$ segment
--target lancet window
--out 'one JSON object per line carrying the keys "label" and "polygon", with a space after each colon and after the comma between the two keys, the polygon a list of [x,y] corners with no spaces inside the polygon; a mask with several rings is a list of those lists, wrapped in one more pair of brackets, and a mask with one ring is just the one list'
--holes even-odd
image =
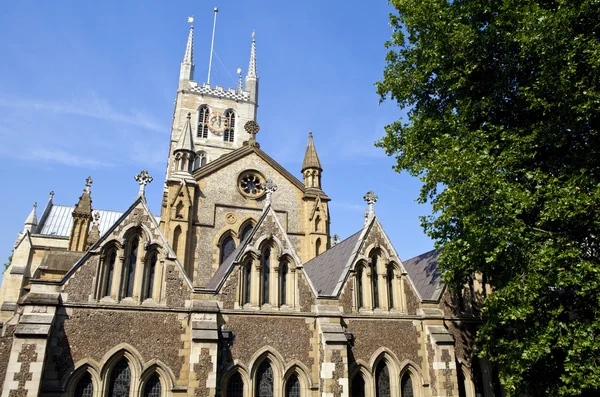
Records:
{"label": "lancet window", "polygon": [[243,229],[241,233],[241,241],[244,241],[246,238],[252,231],[254,227],[251,223],[248,223]]}
{"label": "lancet window", "polygon": [[407,372],[402,376],[401,383],[401,397],[414,397],[414,392],[413,388],[412,379],[409,373]]}
{"label": "lancet window", "polygon": [[197,132],[198,137],[203,138],[208,138],[209,122],[210,110],[207,105],[202,105],[199,110],[198,133]]}
{"label": "lancet window", "polygon": [[157,264],[158,258],[158,252],[155,250],[150,253],[149,258],[146,262],[146,266],[145,273],[143,291],[143,299],[151,299],[153,298],[155,278]]}
{"label": "lancet window", "polygon": [[227,387],[227,392],[226,397],[244,397],[244,386],[243,381],[239,373],[235,372],[237,373],[233,374],[229,380]]}
{"label": "lancet window", "polygon": [[161,385],[159,377],[157,375],[153,375],[146,383],[144,386],[143,397],[161,397]]}
{"label": "lancet window", "polygon": [[386,361],[381,360],[377,367],[376,374],[376,397],[391,397],[390,386],[390,381],[389,370],[385,362]]}
{"label": "lancet window", "polygon": [[114,274],[117,254],[116,249],[113,248],[109,253],[107,257],[107,262],[105,268],[105,277],[102,295],[104,297],[110,297],[112,289],[113,279]]}
{"label": "lancet window", "polygon": [[244,304],[248,304],[251,303],[251,299],[252,273],[252,260],[248,259],[244,266],[244,289],[243,293],[244,299]]}
{"label": "lancet window", "polygon": [[92,379],[90,374],[86,372],[79,380],[76,385],[75,390],[74,397],[93,397],[94,392]]}
{"label": "lancet window", "polygon": [[288,272],[288,265],[286,260],[283,260],[280,264],[280,304],[282,305],[286,305],[288,304],[287,300]]}
{"label": "lancet window", "polygon": [[126,262],[126,268],[124,272],[125,279],[124,283],[124,297],[133,297],[133,293],[135,277],[135,272],[137,261],[138,250],[139,242],[139,237],[135,236],[131,241],[129,245],[127,261]]}
{"label": "lancet window", "polygon": [[379,308],[379,284],[377,268],[377,257],[376,255],[371,258],[372,262],[371,277],[371,279],[373,291],[373,308]]}
{"label": "lancet window", "polygon": [[262,279],[262,304],[266,304],[270,302],[269,296],[270,292],[270,285],[271,257],[271,251],[268,247],[264,249],[262,256],[262,269],[261,273]]}
{"label": "lancet window", "polygon": [[225,121],[225,127],[223,137],[224,141],[229,142],[233,142],[234,140],[235,122],[236,122],[235,118],[235,114],[233,110],[228,110],[224,113]]}
{"label": "lancet window", "polygon": [[365,307],[364,296],[364,281],[363,283],[364,270],[362,265],[359,265],[358,268],[356,275],[356,281],[358,286],[357,289],[357,300],[358,308],[362,308]]}
{"label": "lancet window", "polygon": [[357,373],[354,377],[352,381],[350,393],[351,397],[365,397],[365,382],[363,376],[359,373]]}
{"label": "lancet window", "polygon": [[395,282],[394,270],[392,266],[390,266],[387,271],[387,288],[388,302],[388,306],[390,309],[395,308],[394,293],[394,286]]}
{"label": "lancet window", "polygon": [[109,387],[109,396],[114,397],[129,397],[131,384],[131,371],[128,363],[126,359],[122,359],[113,369],[111,373]]}
{"label": "lancet window", "polygon": [[287,380],[285,392],[285,396],[288,397],[299,397],[301,396],[301,392],[300,383],[298,379],[297,375],[294,374]]}
{"label": "lancet window", "polygon": [[236,248],[234,239],[229,235],[222,240],[220,250],[220,259],[219,263],[220,265],[232,254],[235,249]]}
{"label": "lancet window", "polygon": [[255,382],[256,386],[256,397],[273,397],[274,393],[274,380],[273,371],[269,361],[265,360],[258,369]]}

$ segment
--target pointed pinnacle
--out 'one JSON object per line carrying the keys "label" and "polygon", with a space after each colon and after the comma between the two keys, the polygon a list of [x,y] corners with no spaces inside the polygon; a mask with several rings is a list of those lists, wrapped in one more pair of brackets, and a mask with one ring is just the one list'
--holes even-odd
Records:
{"label": "pointed pinnacle", "polygon": [[302,166],[301,172],[309,168],[314,168],[323,171],[315,148],[313,139],[312,132],[309,132],[309,136],[306,150],[304,160]]}
{"label": "pointed pinnacle", "polygon": [[193,23],[190,27],[190,29],[185,52],[183,60],[183,63],[192,64],[193,64],[193,36],[194,28]]}
{"label": "pointed pinnacle", "polygon": [[256,55],[256,46],[255,33],[253,30],[252,37],[252,41],[250,58],[248,71],[246,77],[252,77],[256,78],[257,76]]}

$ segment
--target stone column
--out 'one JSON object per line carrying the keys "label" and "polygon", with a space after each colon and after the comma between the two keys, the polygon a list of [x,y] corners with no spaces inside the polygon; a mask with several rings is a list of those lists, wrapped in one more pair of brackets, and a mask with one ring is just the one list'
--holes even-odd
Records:
{"label": "stone column", "polygon": [[192,327],[191,334],[188,396],[216,397],[217,389],[217,376],[219,341],[219,336],[217,318],[219,309],[216,302],[193,301],[192,306],[193,312],[191,318],[191,323]]}
{"label": "stone column", "polygon": [[458,380],[454,347],[454,338],[443,325],[430,325],[426,327],[427,346],[432,397],[458,397]]}
{"label": "stone column", "polygon": [[26,306],[15,330],[13,342],[10,353],[1,397],[35,397],[39,396],[44,366],[46,351],[50,332],[55,315],[55,307]]}
{"label": "stone column", "polygon": [[323,315],[332,314],[336,317],[322,317],[317,320],[319,326],[320,344],[320,376],[322,383],[321,397],[349,397],[348,360],[348,341],[344,330],[340,323],[341,313],[337,307],[327,307],[319,305],[316,310]]}

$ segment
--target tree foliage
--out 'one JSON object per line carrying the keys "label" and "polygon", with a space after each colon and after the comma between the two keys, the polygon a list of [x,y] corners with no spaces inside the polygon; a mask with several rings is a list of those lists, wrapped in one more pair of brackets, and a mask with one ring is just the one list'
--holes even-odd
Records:
{"label": "tree foliage", "polygon": [[522,394],[548,396],[598,395],[600,388],[600,262],[598,240],[600,233],[600,43],[600,3],[596,0],[567,1],[483,0],[390,0],[397,12],[390,15],[392,32],[383,79],[376,84],[382,100],[391,99],[407,110],[408,118],[389,125],[379,145],[398,160],[395,169],[420,177],[423,183],[419,201],[432,203],[433,214],[423,218],[424,228],[442,250],[440,261],[444,280],[452,287],[461,286],[476,271],[484,274],[495,292],[485,299],[477,340],[481,353],[499,366],[500,378],[509,395]]}

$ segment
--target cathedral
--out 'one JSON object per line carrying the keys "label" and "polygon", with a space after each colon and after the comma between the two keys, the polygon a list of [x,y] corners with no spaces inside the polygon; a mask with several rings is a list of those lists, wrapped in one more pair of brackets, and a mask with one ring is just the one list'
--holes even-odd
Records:
{"label": "cathedral", "polygon": [[14,252],[0,289],[0,397],[375,397],[500,396],[490,363],[477,357],[473,337],[478,323],[474,307],[477,295],[485,288],[475,280],[461,297],[453,295],[441,280],[437,265],[438,252],[433,251],[402,261],[376,215],[376,193],[366,192],[364,226],[343,241],[330,234],[330,198],[322,188],[323,169],[310,132],[301,169],[288,171],[261,149],[257,111],[259,96],[256,43],[252,34],[248,71],[234,89],[194,81],[194,30],[191,26],[179,74],[160,214],[151,213],[146,203],[145,186],[154,179],[144,170],[135,177],[140,192],[125,212],[95,209],[92,199],[92,178],[88,178],[76,206],[54,204],[52,192],[44,209],[33,208],[14,244]]}

